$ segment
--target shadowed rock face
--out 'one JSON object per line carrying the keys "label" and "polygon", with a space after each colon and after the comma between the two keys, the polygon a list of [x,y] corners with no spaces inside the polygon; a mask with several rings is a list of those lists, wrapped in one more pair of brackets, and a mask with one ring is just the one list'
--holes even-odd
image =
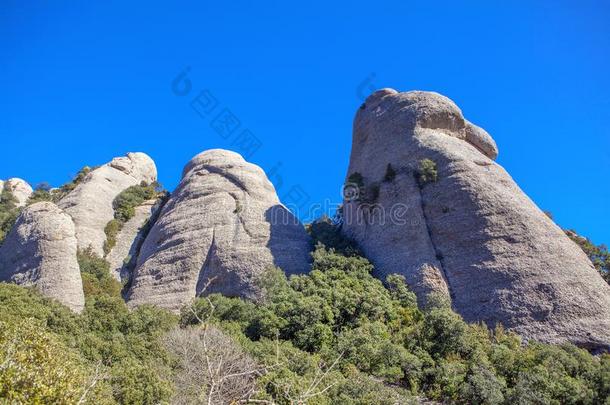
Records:
{"label": "shadowed rock face", "polygon": [[0,180],[0,192],[4,186],[8,186],[9,189],[17,201],[16,205],[19,207],[24,206],[31,195],[33,191],[32,187],[25,181],[19,178],[11,178],[4,182]]}
{"label": "shadowed rock face", "polygon": [[144,231],[150,226],[149,221],[153,221],[160,208],[160,201],[156,200],[148,200],[139,206],[135,207],[135,215],[125,223],[116,236],[116,244],[108,254],[106,258],[110,265],[110,269],[113,276],[119,281],[123,281],[130,278],[129,269],[130,265],[136,261],[139,249],[143,242],[146,235]]}
{"label": "shadowed rock face", "polygon": [[288,274],[307,272],[309,265],[309,239],[302,225],[279,201],[272,185],[259,167],[245,161],[238,153],[222,150],[209,150],[194,157],[184,168],[181,182],[164,207],[141,248],[128,297],[128,305],[154,304],[176,311],[201,293],[209,282],[206,293],[219,292],[229,296],[256,298],[259,293],[255,280],[267,268],[278,266]]}
{"label": "shadowed rock face", "polygon": [[81,277],[76,255],[77,251],[77,244],[73,222],[69,216],[61,211],[55,204],[48,202],[39,202],[25,208],[18,218],[13,228],[6,238],[0,250],[0,281],[12,282],[25,286],[35,286],[43,295],[56,299],[69,307],[74,311],[79,312],[84,308],[84,297]]}
{"label": "shadowed rock face", "polygon": [[127,156],[115,158],[110,162],[90,172],[80,184],[57,204],[72,217],[76,228],[76,234],[79,249],[91,247],[96,254],[103,258],[103,246],[106,239],[104,229],[108,222],[114,218],[113,200],[126,188],[145,182],[149,184],[157,180],[157,173],[155,165],[151,158],[143,153],[128,153]]}
{"label": "shadowed rock face", "polygon": [[[501,323],[526,337],[549,342],[570,341],[589,348],[609,347],[610,339],[610,288],[599,276],[586,256],[522,191],[503,168],[494,162],[499,150],[488,133],[465,120],[459,108],[448,98],[435,93],[413,91],[404,93],[386,89],[373,93],[358,111],[354,120],[352,152],[346,182],[361,195],[344,200],[344,232],[357,241],[382,278],[393,273],[403,274],[422,302],[431,291],[449,295],[454,309],[468,321],[483,321],[490,325]],[[424,158],[436,162],[438,181],[426,183],[417,180],[421,162]],[[395,172],[388,175],[388,163]]]}

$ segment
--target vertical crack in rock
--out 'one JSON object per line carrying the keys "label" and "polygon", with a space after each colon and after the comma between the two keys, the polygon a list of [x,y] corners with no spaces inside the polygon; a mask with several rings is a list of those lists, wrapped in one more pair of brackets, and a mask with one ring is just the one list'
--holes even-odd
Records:
{"label": "vertical crack in rock", "polygon": [[440,273],[443,279],[448,291],[449,297],[452,303],[455,299],[453,291],[451,287],[451,283],[445,270],[444,262],[444,258],[441,251],[437,248],[428,218],[426,207],[423,196],[423,187],[419,185],[418,189],[420,196],[421,206],[421,210],[423,217],[423,219],[427,234],[434,251],[436,259],[438,260]]}

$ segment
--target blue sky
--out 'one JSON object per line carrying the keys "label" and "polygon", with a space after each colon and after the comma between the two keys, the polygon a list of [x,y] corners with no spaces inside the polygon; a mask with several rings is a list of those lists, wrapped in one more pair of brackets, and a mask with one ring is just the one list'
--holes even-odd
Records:
{"label": "blue sky", "polygon": [[[573,228],[599,242],[610,242],[610,74],[610,4],[604,1],[470,2],[306,2],[178,2],[29,2],[5,0],[0,10],[0,179],[19,176],[34,184],[45,181],[57,186],[69,180],[82,166],[100,164],[129,151],[146,151],[157,163],[160,181],[170,190],[178,183],[182,166],[196,153],[211,148],[246,149],[238,137],[246,128],[261,144],[249,159],[271,172],[282,199],[298,198],[298,202],[338,201],[349,158],[352,118],[368,88],[392,87],[402,91],[416,89],[437,91],[455,100],[467,118],[492,134],[500,148],[499,161],[541,208],[551,211],[560,225]],[[204,91],[205,100],[215,99],[218,113],[226,109],[240,121],[240,127],[226,139],[212,127],[213,115],[198,114],[189,103]],[[172,81],[187,68],[191,87],[187,96],[172,90]]]}

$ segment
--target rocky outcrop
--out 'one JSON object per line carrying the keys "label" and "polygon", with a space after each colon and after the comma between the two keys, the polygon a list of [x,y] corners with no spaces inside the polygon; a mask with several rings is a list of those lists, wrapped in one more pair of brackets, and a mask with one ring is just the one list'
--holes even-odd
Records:
{"label": "rocky outcrop", "polygon": [[117,195],[130,186],[137,185],[142,182],[151,183],[156,181],[157,175],[155,164],[150,157],[143,153],[129,153],[124,157],[118,157],[90,172],[86,176],[78,186],[62,199],[58,204],[64,211],[72,217],[76,228],[76,235],[80,249],[91,247],[93,251],[100,256],[104,256],[103,245],[106,238],[104,229],[108,222],[114,218],[113,201]]}
{"label": "rocky outcrop", "polygon": [[181,182],[164,207],[141,248],[128,297],[128,305],[154,304],[176,311],[204,291],[204,287],[206,293],[219,292],[229,296],[256,298],[259,293],[256,283],[258,276],[271,266],[278,266],[288,274],[306,272],[309,266],[309,239],[302,225],[279,201],[274,189],[261,168],[245,161],[238,153],[222,150],[209,150],[194,157],[184,168]]}
{"label": "rocky outcrop", "polygon": [[106,260],[109,262],[112,275],[119,281],[128,280],[130,269],[135,263],[140,248],[146,235],[146,231],[150,221],[155,217],[155,213],[159,208],[160,202],[156,200],[149,200],[135,208],[135,215],[124,224],[116,237],[116,244],[106,256]]}
{"label": "rocky outcrop", "polygon": [[570,341],[589,348],[609,347],[610,341],[610,288],[601,278],[583,252],[522,191],[503,168],[493,161],[498,153],[495,143],[489,134],[465,120],[459,108],[449,99],[436,93],[414,92],[399,93],[389,88],[371,94],[356,114],[344,205],[344,232],[356,240],[367,257],[373,262],[380,278],[392,273],[402,273],[424,303],[427,294],[434,292],[450,296],[453,308],[468,321],[483,321],[490,325],[501,323],[527,337],[549,342]]}
{"label": "rocky outcrop", "polygon": [[44,295],[58,300],[75,311],[80,312],[84,306],[84,297],[79,266],[77,260],[77,241],[75,235],[75,229],[71,218],[53,203],[47,202],[39,202],[25,208],[19,216],[14,226],[0,248],[0,281],[12,282],[25,286],[34,286]]}
{"label": "rocky outcrop", "polygon": [[33,192],[32,187],[25,181],[19,178],[11,178],[4,182],[0,180],[0,191],[6,186],[15,198],[17,200],[16,205],[19,207],[26,206],[27,201]]}

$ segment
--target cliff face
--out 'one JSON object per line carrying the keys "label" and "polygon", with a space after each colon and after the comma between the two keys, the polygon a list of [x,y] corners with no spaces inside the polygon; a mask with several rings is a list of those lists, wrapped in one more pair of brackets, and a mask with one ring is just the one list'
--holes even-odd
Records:
{"label": "cliff face", "polygon": [[346,181],[346,194],[344,204],[344,233],[357,241],[367,257],[373,262],[380,278],[392,273],[402,273],[423,303],[428,294],[434,292],[450,296],[454,309],[468,321],[483,321],[490,325],[501,323],[527,337],[550,342],[571,341],[583,346],[607,348],[610,343],[610,288],[601,278],[583,252],[524,194],[506,171],[494,161],[498,151],[493,139],[483,130],[466,121],[458,107],[451,100],[436,93],[420,92],[399,93],[389,88],[373,93],[358,111],[354,121],[352,150]]}
{"label": "cliff face", "polygon": [[221,150],[209,150],[196,156],[185,166],[180,184],[165,205],[141,248],[128,297],[128,303],[132,306],[148,303],[176,310],[203,292],[204,288],[206,293],[219,292],[229,296],[256,298],[259,292],[256,284],[258,276],[267,268],[278,266],[288,274],[308,271],[309,239],[302,225],[279,201],[272,185],[259,167],[247,162],[237,153]]}
{"label": "cliff face", "polygon": [[56,299],[75,311],[80,312],[84,306],[84,297],[79,266],[77,260],[77,244],[74,225],[70,217],[54,204],[49,202],[39,202],[25,208],[21,213],[11,231],[0,248],[0,281],[11,282],[25,286],[33,286],[46,296]]}

